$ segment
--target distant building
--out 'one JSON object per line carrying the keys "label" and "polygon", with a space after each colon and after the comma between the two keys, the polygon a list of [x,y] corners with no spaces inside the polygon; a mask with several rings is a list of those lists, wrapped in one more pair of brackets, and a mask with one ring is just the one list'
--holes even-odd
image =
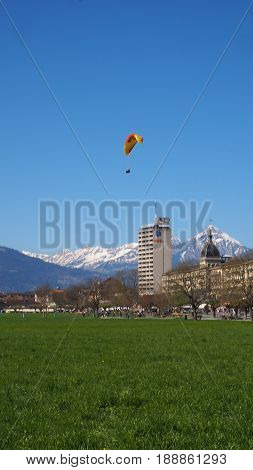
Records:
{"label": "distant building", "polygon": [[204,246],[201,252],[200,261],[199,265],[201,266],[199,267],[215,267],[232,259],[232,256],[221,256],[218,248],[213,242],[213,237],[211,228],[209,228],[208,231],[208,236],[209,240],[208,241]]}
{"label": "distant building", "polygon": [[206,243],[201,252],[200,261],[199,265],[186,267],[181,269],[176,269],[166,273],[162,277],[162,292],[167,293],[173,293],[181,285],[189,283],[197,290],[206,289],[211,293],[216,294],[227,287],[236,286],[240,283],[245,282],[253,285],[253,259],[240,259],[228,257],[222,257],[218,249],[212,240],[212,234],[210,229],[209,231],[209,241]]}
{"label": "distant building", "polygon": [[35,292],[31,293],[23,293],[14,292],[10,293],[4,294],[6,303],[10,306],[15,305],[25,306],[32,305],[36,304],[38,302],[38,298],[36,293]]}
{"label": "distant building", "polygon": [[139,289],[140,295],[150,295],[161,292],[163,274],[164,274],[172,269],[172,254],[171,233],[170,222],[169,218],[157,217],[152,225],[147,225],[140,228],[138,236],[138,267]]}
{"label": "distant building", "polygon": [[207,243],[204,246],[201,252],[200,261],[200,267],[213,267],[218,265],[223,262],[224,262],[223,259],[220,254],[219,250],[213,242],[212,237],[212,232],[210,227],[208,230],[208,235],[209,239]]}

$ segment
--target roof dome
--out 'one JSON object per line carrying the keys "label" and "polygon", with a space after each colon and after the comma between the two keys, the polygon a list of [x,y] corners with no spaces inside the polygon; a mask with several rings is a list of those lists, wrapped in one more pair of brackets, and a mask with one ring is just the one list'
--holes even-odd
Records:
{"label": "roof dome", "polygon": [[206,243],[201,252],[201,257],[206,258],[220,258],[220,253],[218,249],[214,244],[212,240],[212,233],[210,228],[208,233],[209,239],[210,240]]}

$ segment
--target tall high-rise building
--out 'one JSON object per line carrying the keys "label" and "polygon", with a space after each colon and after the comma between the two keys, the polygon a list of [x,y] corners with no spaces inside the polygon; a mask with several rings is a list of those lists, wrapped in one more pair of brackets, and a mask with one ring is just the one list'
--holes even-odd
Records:
{"label": "tall high-rise building", "polygon": [[161,292],[162,284],[162,275],[172,269],[172,253],[171,236],[170,219],[168,218],[156,217],[153,225],[147,225],[140,228],[138,236],[138,265],[139,291],[140,295],[150,295]]}

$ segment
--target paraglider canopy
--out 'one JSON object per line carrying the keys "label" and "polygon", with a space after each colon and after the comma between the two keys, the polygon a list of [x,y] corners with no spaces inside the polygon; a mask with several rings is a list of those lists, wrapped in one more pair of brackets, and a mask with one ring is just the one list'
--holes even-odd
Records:
{"label": "paraglider canopy", "polygon": [[124,145],[124,151],[125,155],[129,155],[136,144],[137,143],[143,144],[143,137],[137,134],[131,133],[127,138]]}

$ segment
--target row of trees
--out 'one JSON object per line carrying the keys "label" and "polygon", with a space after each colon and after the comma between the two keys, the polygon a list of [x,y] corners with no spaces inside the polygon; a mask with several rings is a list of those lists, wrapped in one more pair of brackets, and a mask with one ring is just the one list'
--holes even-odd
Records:
{"label": "row of trees", "polygon": [[127,307],[131,307],[138,302],[138,280],[136,270],[130,270],[127,272],[119,272],[116,277],[107,279],[103,281],[99,280],[94,280],[83,284],[72,286],[62,291],[51,291],[48,286],[41,286],[36,292],[38,299],[38,303],[43,311],[46,311],[51,301],[61,308],[71,308],[77,311],[82,312],[89,308],[94,314],[98,313],[101,304],[110,306]]}
{"label": "row of trees", "polygon": [[188,303],[192,307],[193,317],[197,319],[200,305],[206,303],[213,312],[214,316],[217,308],[223,306],[234,309],[235,314],[238,318],[239,311],[243,309],[246,316],[250,315],[253,321],[253,276],[249,277],[245,270],[245,259],[237,258],[223,268],[226,272],[222,284],[218,278],[215,287],[212,279],[212,286],[209,278],[210,272],[209,268],[201,269],[192,265],[181,265],[174,271],[177,275],[171,278],[167,292],[162,294],[141,296],[138,295],[138,279],[136,270],[120,272],[114,277],[103,281],[99,280],[92,281],[65,289],[52,291],[46,286],[36,290],[37,296],[36,308],[40,308],[42,312],[46,312],[50,304],[56,304],[59,308],[70,309],[81,312],[89,310],[96,314],[101,306],[106,307],[125,307],[134,308],[139,307],[146,311],[157,306],[160,312],[174,308],[180,308]]}

